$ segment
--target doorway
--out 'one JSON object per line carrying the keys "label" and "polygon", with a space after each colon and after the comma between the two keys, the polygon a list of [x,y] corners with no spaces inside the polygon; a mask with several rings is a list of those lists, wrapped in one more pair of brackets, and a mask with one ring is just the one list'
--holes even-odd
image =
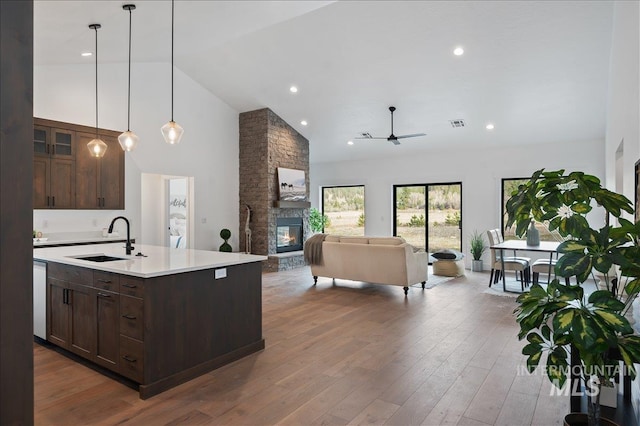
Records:
{"label": "doorway", "polygon": [[166,213],[168,222],[166,240],[166,246],[173,248],[186,248],[192,246],[189,236],[189,230],[190,226],[188,206],[192,203],[189,197],[189,179],[185,177],[171,177],[166,180],[166,199],[168,200]]}
{"label": "doorway", "polygon": [[462,219],[461,215],[462,193],[462,182],[456,182],[452,183],[394,185],[393,190],[394,205],[393,210],[393,235],[402,237],[413,246],[424,249],[430,253],[446,249],[462,250]]}
{"label": "doorway", "polygon": [[145,244],[157,245],[175,248],[191,248],[195,247],[194,234],[194,177],[176,176],[143,173],[141,177],[141,214],[142,218],[141,225],[141,241]]}

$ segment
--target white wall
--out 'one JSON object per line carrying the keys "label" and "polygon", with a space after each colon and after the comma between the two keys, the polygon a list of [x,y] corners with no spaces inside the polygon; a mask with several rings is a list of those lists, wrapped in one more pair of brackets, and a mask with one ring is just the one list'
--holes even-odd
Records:
{"label": "white wall", "polygon": [[[635,2],[616,2],[614,11],[614,15],[607,112],[606,151],[606,178],[607,186],[611,189],[615,188],[616,182],[616,152],[622,139],[624,151],[622,157],[618,162],[621,167],[623,194],[633,202],[635,198],[635,175],[634,166],[636,161],[640,160],[640,111],[639,107],[640,99],[640,33],[640,11],[639,2]],[[640,382],[636,379],[632,385],[632,404],[634,408],[636,419],[640,414]],[[633,306],[633,313],[637,323],[633,326],[637,329],[640,316],[640,299],[636,299]]]}
{"label": "white wall", "polygon": [[640,112],[639,108],[640,96],[639,56],[640,46],[640,10],[638,2],[616,2],[614,11],[614,15],[607,112],[606,151],[606,184],[609,189],[614,189],[616,184],[616,150],[624,139],[624,151],[621,162],[623,168],[622,177],[623,194],[634,202],[634,188],[635,184],[634,167],[635,162],[640,160]]}
{"label": "white wall", "polygon": [[[469,267],[471,258],[468,254],[468,238],[473,230],[483,231],[500,226],[501,179],[527,177],[540,168],[554,170],[563,168],[568,171],[577,170],[604,177],[603,141],[587,141],[583,142],[569,142],[496,149],[435,150],[423,156],[395,157],[382,160],[374,160],[328,163],[311,163],[310,168],[311,189],[310,194],[312,206],[320,207],[321,186],[365,184],[365,234],[375,236],[392,235],[392,196],[393,184],[462,182],[463,251],[467,253],[466,260]],[[488,256],[484,255],[485,267],[489,264]]]}
{"label": "white wall", "polygon": [[[180,176],[192,176],[194,180],[195,235],[193,248],[206,249],[218,248],[220,242],[219,233],[221,228],[238,229],[238,113],[177,69],[175,73],[174,118],[185,130],[181,144],[174,146],[167,145],[161,136],[160,127],[170,119],[170,65],[166,63],[132,64],[131,91],[131,128],[140,138],[140,144],[134,152],[125,154],[125,211],[80,211],[74,210],[58,211],[34,210],[34,227],[46,232],[92,231],[102,229],[115,215],[124,214],[132,222],[132,235],[147,244],[141,231],[146,222],[156,220],[141,215],[141,173],[149,173]],[[34,71],[34,116],[90,126],[95,126],[95,68],[93,64],[56,66],[35,66]],[[127,130],[127,64],[118,64],[99,64],[99,127],[108,129]]]}

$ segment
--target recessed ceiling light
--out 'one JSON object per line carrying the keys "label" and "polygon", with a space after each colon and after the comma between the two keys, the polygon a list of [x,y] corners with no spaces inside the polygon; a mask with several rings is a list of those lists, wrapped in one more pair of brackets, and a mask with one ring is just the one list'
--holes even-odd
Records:
{"label": "recessed ceiling light", "polygon": [[485,126],[487,130],[493,130],[494,128],[494,124],[490,123],[489,123]]}
{"label": "recessed ceiling light", "polygon": [[351,140],[350,140],[346,143],[349,145],[354,145],[354,142]]}
{"label": "recessed ceiling light", "polygon": [[94,55],[91,53],[93,52],[83,52],[82,51],[81,56],[86,57]]}
{"label": "recessed ceiling light", "polygon": [[290,92],[295,93],[297,93],[298,89],[296,86],[291,86],[290,88]]}
{"label": "recessed ceiling light", "polygon": [[461,47],[456,47],[453,52],[455,54],[453,55],[459,56],[463,55],[464,51],[465,50]]}
{"label": "recessed ceiling light", "polygon": [[305,120],[302,120],[300,123],[301,125],[305,126],[309,123]]}

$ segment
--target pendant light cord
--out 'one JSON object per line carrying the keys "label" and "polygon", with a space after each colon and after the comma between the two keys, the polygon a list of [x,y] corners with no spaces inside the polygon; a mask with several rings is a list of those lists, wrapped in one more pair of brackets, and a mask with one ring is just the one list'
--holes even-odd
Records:
{"label": "pendant light cord", "polygon": [[173,113],[174,109],[174,0],[172,0],[172,19],[171,23],[172,27],[171,32],[171,121],[174,122],[174,117]]}
{"label": "pendant light cord", "polygon": [[132,10],[133,9],[129,8],[130,17],[129,24],[129,38],[128,69],[128,103],[127,126],[127,131],[130,132],[130,100],[131,96],[130,92],[131,82],[131,49],[132,27]]}
{"label": "pendant light cord", "polygon": [[96,79],[96,85],[95,83],[96,92],[95,96],[96,102],[96,139],[98,139],[98,37],[97,35],[98,25],[94,26],[95,34],[95,63],[96,73],[95,71]]}

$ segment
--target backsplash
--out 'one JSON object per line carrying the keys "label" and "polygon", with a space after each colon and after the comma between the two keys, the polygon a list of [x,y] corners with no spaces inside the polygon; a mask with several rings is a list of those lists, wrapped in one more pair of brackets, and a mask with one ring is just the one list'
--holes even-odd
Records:
{"label": "backsplash", "polygon": [[[54,236],[59,234],[78,233],[91,237],[95,235],[102,237],[102,229],[108,227],[112,219],[123,214],[123,211],[99,210],[33,210],[33,229],[42,233],[44,237]],[[117,221],[114,228],[121,235],[126,235],[126,227],[123,221]]]}

